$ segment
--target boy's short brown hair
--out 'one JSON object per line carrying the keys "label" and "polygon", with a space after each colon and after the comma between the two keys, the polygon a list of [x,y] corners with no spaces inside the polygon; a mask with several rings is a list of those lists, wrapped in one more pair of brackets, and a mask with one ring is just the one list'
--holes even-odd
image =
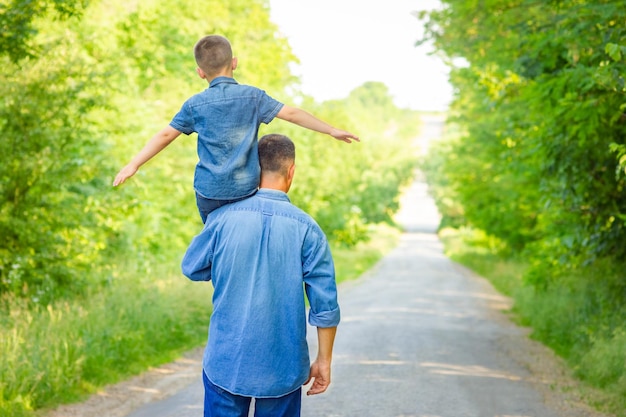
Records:
{"label": "boy's short brown hair", "polygon": [[225,37],[218,35],[208,35],[199,40],[194,47],[194,55],[198,66],[207,76],[212,76],[218,73],[227,66],[231,65],[233,56],[230,42]]}

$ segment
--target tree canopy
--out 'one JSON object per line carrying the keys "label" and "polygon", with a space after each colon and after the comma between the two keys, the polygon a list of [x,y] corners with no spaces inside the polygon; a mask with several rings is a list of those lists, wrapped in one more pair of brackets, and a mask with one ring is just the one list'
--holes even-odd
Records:
{"label": "tree canopy", "polygon": [[626,201],[624,167],[624,150],[626,127],[626,92],[624,81],[626,70],[626,29],[623,24],[626,13],[620,2],[573,0],[539,2],[528,0],[456,1],[445,0],[443,9],[421,16],[427,19],[427,39],[431,39],[452,65],[461,61],[467,64],[454,66],[451,78],[457,92],[451,111],[464,132],[451,150],[458,159],[448,164],[446,171],[462,206],[466,221],[504,240],[517,250],[534,250],[537,255],[561,260],[563,266],[608,255],[623,259],[626,254]]}
{"label": "tree canopy", "polygon": [[[317,218],[331,238],[351,245],[367,237],[367,224],[387,220],[396,205],[399,186],[411,176],[412,155],[395,151],[405,145],[400,136],[391,141],[384,137],[387,124],[404,122],[416,125],[414,116],[392,106],[385,86],[367,85],[345,100],[321,104],[297,94],[298,79],[290,72],[290,64],[298,61],[270,18],[266,0],[215,0],[75,1],[13,1],[0,5],[0,20],[3,30],[0,40],[0,62],[5,70],[0,76],[0,125],[2,129],[0,179],[0,293],[9,293],[44,303],[67,292],[73,294],[93,285],[107,285],[122,273],[126,261],[145,266],[148,272],[153,261],[183,251],[199,227],[191,183],[196,160],[195,137],[182,137],[151,161],[128,183],[116,190],[110,186],[115,173],[153,134],[167,124],[186,98],[207,87],[194,71],[193,44],[207,33],[219,33],[229,38],[240,63],[235,75],[238,82],[258,86],[284,103],[301,102],[304,108],[330,123],[358,132],[361,120],[368,120],[366,133],[371,146],[343,146],[316,133],[275,121],[261,133],[279,130],[291,136],[297,144],[300,169],[292,199]],[[375,117],[366,116],[366,108],[379,110]],[[212,11],[199,18],[198,10]],[[378,142],[385,143],[384,150],[376,149]],[[374,154],[389,156],[381,161]],[[412,134],[411,129],[404,131],[405,138]]]}

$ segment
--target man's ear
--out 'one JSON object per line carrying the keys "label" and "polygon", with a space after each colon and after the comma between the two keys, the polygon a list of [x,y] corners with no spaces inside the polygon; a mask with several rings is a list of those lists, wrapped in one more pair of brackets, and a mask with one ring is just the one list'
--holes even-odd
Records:
{"label": "man's ear", "polygon": [[295,172],[295,163],[294,163],[289,167],[286,180],[286,187],[283,191],[288,192],[290,190]]}
{"label": "man's ear", "polygon": [[238,65],[238,59],[235,57],[233,57],[232,60],[232,64],[231,64],[233,72],[235,69],[236,71],[236,69]]}
{"label": "man's ear", "polygon": [[206,75],[203,71],[203,70],[198,67],[197,69],[196,67],[196,71],[200,78],[205,79],[206,79]]}
{"label": "man's ear", "polygon": [[288,173],[288,177],[290,181],[294,179],[293,178],[295,174],[295,166],[296,168],[295,161],[290,167]]}

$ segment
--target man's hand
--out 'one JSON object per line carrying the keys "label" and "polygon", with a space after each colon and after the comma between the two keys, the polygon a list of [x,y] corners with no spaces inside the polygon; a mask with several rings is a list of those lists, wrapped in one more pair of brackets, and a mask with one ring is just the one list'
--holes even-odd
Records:
{"label": "man's hand", "polygon": [[330,135],[336,139],[347,143],[352,143],[350,142],[354,141],[360,142],[360,139],[355,135],[349,132],[340,129],[332,128],[330,134]]}
{"label": "man's hand", "polygon": [[314,395],[319,394],[325,392],[330,384],[331,380],[330,376],[331,370],[330,363],[324,363],[317,360],[311,365],[309,378],[304,385],[307,385],[313,378],[313,383],[309,390],[307,391],[307,395]]}
{"label": "man's hand", "polygon": [[124,167],[116,176],[113,183],[113,186],[117,186],[123,183],[129,178],[131,177],[137,172],[138,168],[137,166],[129,164]]}

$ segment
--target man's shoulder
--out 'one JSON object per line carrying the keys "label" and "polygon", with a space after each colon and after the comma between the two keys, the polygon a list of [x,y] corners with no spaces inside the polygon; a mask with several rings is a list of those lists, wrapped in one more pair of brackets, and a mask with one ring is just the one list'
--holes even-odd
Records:
{"label": "man's shoulder", "polygon": [[281,216],[292,219],[311,229],[320,234],[324,234],[321,228],[313,217],[305,211],[299,207],[288,201],[276,202],[275,215]]}
{"label": "man's shoulder", "polygon": [[287,198],[278,193],[272,194],[261,191],[252,196],[223,207],[227,210],[234,211],[256,211],[263,213],[290,218],[305,223],[309,223],[314,226],[319,227],[317,223],[312,216],[299,207],[295,205]]}

